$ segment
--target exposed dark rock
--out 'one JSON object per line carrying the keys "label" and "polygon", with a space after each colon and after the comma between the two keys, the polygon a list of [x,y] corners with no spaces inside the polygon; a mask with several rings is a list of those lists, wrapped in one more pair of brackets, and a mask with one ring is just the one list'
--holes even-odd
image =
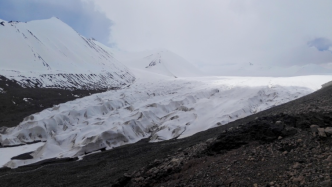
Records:
{"label": "exposed dark rock", "polygon": [[33,158],[30,154],[33,152],[27,152],[29,153],[25,153],[11,158],[11,160],[23,160],[32,159]]}
{"label": "exposed dark rock", "polygon": [[[51,88],[22,88],[16,81],[8,79],[0,75],[0,88],[4,89],[5,93],[0,93],[0,127],[6,126],[11,127],[18,125],[25,117],[35,113],[39,112],[44,109],[51,107],[55,105],[93,94],[106,91],[106,89],[87,90],[71,89],[71,90]],[[0,129],[1,132],[5,129]],[[26,98],[26,100],[23,99]]]}

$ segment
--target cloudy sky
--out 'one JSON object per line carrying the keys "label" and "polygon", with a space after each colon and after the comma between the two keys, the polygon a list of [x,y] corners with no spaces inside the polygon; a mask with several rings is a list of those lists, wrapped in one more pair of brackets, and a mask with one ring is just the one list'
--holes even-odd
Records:
{"label": "cloudy sky", "polygon": [[269,64],[283,66],[314,64],[324,64],[332,62],[332,0],[271,0],[267,1],[263,0],[121,0],[59,0],[55,1],[47,0],[13,0],[9,1],[0,1],[0,19],[28,21],[34,19],[41,19],[56,16],[71,26],[80,33],[88,37],[92,37],[112,47],[127,51],[140,51],[159,48],[167,49],[176,53],[202,68],[208,70],[216,70],[224,65],[239,63]]}

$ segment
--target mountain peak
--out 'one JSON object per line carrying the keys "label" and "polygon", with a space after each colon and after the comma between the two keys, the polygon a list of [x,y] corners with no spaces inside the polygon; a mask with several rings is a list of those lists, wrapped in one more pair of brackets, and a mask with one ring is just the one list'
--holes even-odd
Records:
{"label": "mountain peak", "polygon": [[[69,85],[75,87],[93,87],[92,85],[97,84],[101,87],[106,87],[111,85],[115,87],[119,87],[123,84],[130,84],[133,80],[133,76],[128,72],[126,67],[121,64],[107,52],[107,47],[98,45],[97,43],[82,36],[76,32],[69,26],[56,17],[52,17],[48,19],[31,21],[25,23],[9,22],[2,25],[0,21],[0,29],[1,33],[0,38],[0,58],[0,74],[16,80],[26,87],[33,86],[48,87],[68,87]],[[72,78],[72,76],[77,78],[77,83],[64,82],[60,79]],[[83,84],[85,77],[90,85]],[[96,82],[90,75],[98,77]]]}
{"label": "mountain peak", "polygon": [[56,19],[60,20],[60,18],[53,16],[49,19]]}
{"label": "mountain peak", "polygon": [[[180,56],[166,49],[159,49],[150,51],[142,52],[140,56],[138,55],[134,55],[137,57],[129,60],[123,60],[122,62],[129,67],[155,73],[172,77],[190,77],[201,76],[202,74],[195,66]],[[119,56],[117,53],[115,56]]]}
{"label": "mountain peak", "polygon": [[[68,25],[59,18],[54,16],[48,19],[44,19],[46,20],[54,22],[57,22],[62,23]],[[38,20],[37,19],[37,21],[38,21]]]}

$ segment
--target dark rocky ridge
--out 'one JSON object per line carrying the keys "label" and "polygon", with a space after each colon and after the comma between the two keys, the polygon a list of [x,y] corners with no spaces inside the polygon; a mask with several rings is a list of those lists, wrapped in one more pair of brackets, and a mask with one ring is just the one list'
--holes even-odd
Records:
{"label": "dark rocky ridge", "polygon": [[[15,78],[20,81],[16,81],[19,85],[25,88],[56,88],[74,90],[76,89],[81,90],[102,90],[115,88],[119,88],[132,83],[136,78],[128,72],[122,72],[122,74],[117,74],[116,72],[112,73],[108,72],[104,72],[99,74],[71,74],[67,73],[51,74],[42,74],[35,77],[27,77],[20,75]],[[108,86],[112,84],[112,87]]]}
{"label": "dark rocky ridge", "polygon": [[[78,98],[101,92],[106,91],[106,89],[85,90],[86,89],[72,89],[48,88],[22,88],[17,81],[8,79],[0,75],[0,88],[3,88],[4,93],[0,92],[0,127],[6,126],[7,127],[12,127],[18,125],[25,117],[35,113],[39,112],[44,109],[51,107],[55,105],[69,101],[74,100]],[[22,99],[27,98],[25,101]]]}
{"label": "dark rocky ridge", "polygon": [[87,156],[80,162],[57,162],[28,166],[12,170],[8,169],[0,169],[0,182],[2,186],[135,186],[331,186],[332,160],[331,137],[314,136],[310,129],[310,125],[315,124],[321,127],[332,126],[331,116],[332,108],[332,86],[321,89],[314,93],[296,100],[247,117],[217,128],[198,133],[193,136],[184,139],[167,141],[156,143],[148,143],[144,140],[134,144],[120,147],[107,151]]}

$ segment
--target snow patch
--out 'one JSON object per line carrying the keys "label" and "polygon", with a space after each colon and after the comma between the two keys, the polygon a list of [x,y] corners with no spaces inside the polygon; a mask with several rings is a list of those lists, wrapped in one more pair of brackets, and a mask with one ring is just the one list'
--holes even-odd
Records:
{"label": "snow patch", "polygon": [[33,99],[29,98],[23,98],[23,101],[28,102]]}
{"label": "snow patch", "polygon": [[[38,143],[32,144],[15,147],[0,148],[0,168],[4,166],[6,163],[10,162],[11,158],[17,156],[21,154],[35,151],[38,148],[44,145],[43,141]],[[24,163],[26,161],[22,161],[24,165]]]}

